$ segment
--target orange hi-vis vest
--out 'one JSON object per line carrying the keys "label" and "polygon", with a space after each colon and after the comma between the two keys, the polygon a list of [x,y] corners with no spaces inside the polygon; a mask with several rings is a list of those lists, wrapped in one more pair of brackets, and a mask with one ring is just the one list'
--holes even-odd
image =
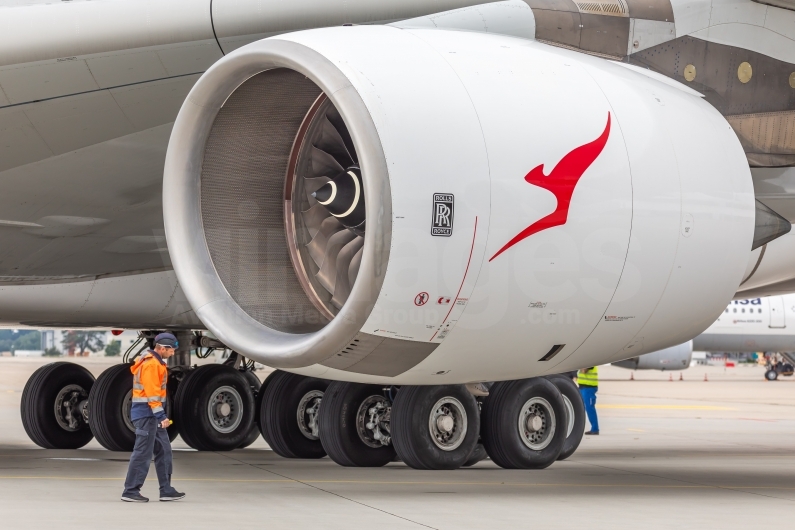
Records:
{"label": "orange hi-vis vest", "polygon": [[132,399],[132,403],[148,403],[153,414],[164,413],[168,373],[166,365],[158,360],[151,352],[147,352],[138,358],[131,368],[134,377]]}

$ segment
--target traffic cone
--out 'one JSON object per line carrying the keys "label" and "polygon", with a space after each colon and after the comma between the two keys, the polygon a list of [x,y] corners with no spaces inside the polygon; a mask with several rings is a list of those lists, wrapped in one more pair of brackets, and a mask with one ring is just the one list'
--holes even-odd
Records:
{"label": "traffic cone", "polygon": [[671,382],[673,381],[672,376],[672,374],[669,374],[669,381]]}
{"label": "traffic cone", "polygon": [[683,381],[683,375],[680,371],[680,374],[679,381]]}
{"label": "traffic cone", "polygon": [[708,380],[708,378],[706,373],[705,372],[704,381],[707,382]]}

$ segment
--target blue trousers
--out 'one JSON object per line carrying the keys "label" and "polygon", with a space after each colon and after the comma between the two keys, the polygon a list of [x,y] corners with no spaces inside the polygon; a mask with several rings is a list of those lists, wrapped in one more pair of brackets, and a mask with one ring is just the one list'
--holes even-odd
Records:
{"label": "blue trousers", "polygon": [[596,394],[599,387],[580,386],[579,388],[584,404],[586,413],[591,426],[591,430],[595,432],[599,432],[598,418],[595,406],[596,404]]}
{"label": "blue trousers", "polygon": [[131,455],[123,494],[138,494],[147,476],[152,459],[154,455],[155,464],[161,496],[174,493],[175,489],[170,484],[172,472],[172,455],[171,444],[166,429],[160,428],[155,417],[135,419],[132,424],[136,427],[136,439],[133,451]]}

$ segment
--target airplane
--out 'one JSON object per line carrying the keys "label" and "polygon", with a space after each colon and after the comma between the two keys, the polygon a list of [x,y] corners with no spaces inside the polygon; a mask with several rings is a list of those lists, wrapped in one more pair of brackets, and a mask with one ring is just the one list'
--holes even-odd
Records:
{"label": "airplane", "polygon": [[[198,450],[229,450],[247,445],[261,433],[273,450],[286,458],[329,458],[346,467],[380,466],[397,458],[418,469],[456,469],[485,454],[505,468],[543,468],[575,452],[585,423],[574,383],[554,374],[642,355],[685,342],[705,331],[731,300],[790,292],[793,288],[795,141],[788,128],[795,111],[795,4],[790,0],[525,0],[298,0],[291,2],[240,0],[101,0],[62,3],[19,2],[0,9],[0,324],[19,327],[140,329],[143,348],[159,330],[174,330],[181,346],[171,365],[169,413],[185,442]],[[22,397],[22,421],[33,442],[47,448],[80,448],[94,436],[107,449],[128,451],[134,438],[127,416],[131,383],[126,364],[109,368],[96,379],[76,364],[54,362],[31,375]],[[214,347],[235,350],[227,364],[191,368],[190,350],[206,356]],[[260,386],[245,368],[255,361],[279,369]]]}
{"label": "airplane", "polygon": [[789,362],[783,362],[780,371],[771,365],[764,375],[769,380],[775,380],[782,372],[792,376],[793,351],[795,351],[795,333],[792,328],[795,323],[795,294],[762,298],[734,300],[729,305],[711,326],[692,340],[682,344],[636,357],[612,363],[613,365],[634,370],[683,370],[690,367],[693,351],[746,353],[767,352],[779,353]]}

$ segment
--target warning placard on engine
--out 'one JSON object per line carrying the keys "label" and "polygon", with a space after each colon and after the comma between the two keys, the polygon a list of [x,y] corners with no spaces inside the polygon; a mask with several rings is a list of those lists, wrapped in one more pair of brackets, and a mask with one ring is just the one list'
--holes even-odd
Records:
{"label": "warning placard on engine", "polygon": [[432,236],[451,236],[453,230],[454,198],[453,194],[435,193],[433,196]]}

